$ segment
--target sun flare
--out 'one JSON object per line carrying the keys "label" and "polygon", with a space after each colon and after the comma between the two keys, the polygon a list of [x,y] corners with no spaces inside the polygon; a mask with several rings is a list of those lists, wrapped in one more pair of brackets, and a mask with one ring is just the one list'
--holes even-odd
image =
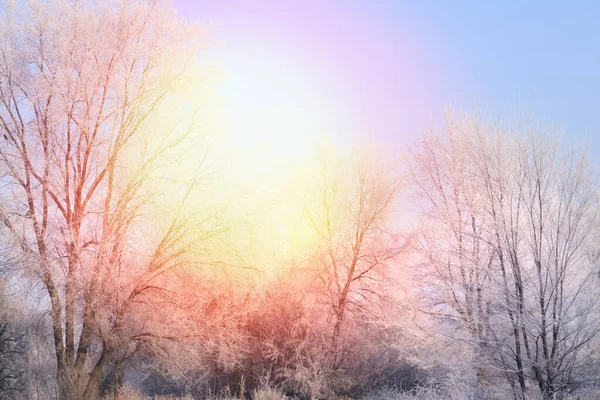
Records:
{"label": "sun flare", "polygon": [[339,103],[307,65],[298,60],[291,59],[272,49],[257,48],[250,45],[221,55],[222,81],[217,90],[221,103],[220,120],[223,137],[223,145],[229,155],[225,162],[228,164],[230,197],[245,200],[236,202],[239,213],[251,221],[248,230],[241,241],[246,244],[260,270],[275,270],[290,262],[288,255],[298,254],[316,240],[315,234],[306,218],[304,204],[307,186],[317,178],[313,164],[323,144],[340,143],[343,128],[340,123]]}
{"label": "sun flare", "polygon": [[290,59],[280,54],[275,50],[257,49],[250,45],[246,48],[223,54],[223,71],[224,81],[221,87],[222,91],[226,130],[230,145],[243,156],[269,163],[298,161],[309,154],[317,140],[324,137],[331,137],[339,131],[336,121],[337,117],[333,97],[320,85],[318,77],[311,73],[310,68],[299,60]]}

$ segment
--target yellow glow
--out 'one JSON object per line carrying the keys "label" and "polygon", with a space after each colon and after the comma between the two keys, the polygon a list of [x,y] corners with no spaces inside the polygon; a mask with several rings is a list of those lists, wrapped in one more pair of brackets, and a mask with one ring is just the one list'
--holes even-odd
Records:
{"label": "yellow glow", "polygon": [[[187,182],[192,176],[200,159],[208,154],[209,171],[214,173],[202,190],[193,193],[187,210],[202,213],[212,209],[226,210],[228,221],[231,225],[230,237],[245,266],[251,266],[269,274],[307,256],[315,247],[318,237],[307,217],[307,208],[315,203],[315,187],[319,187],[321,178],[315,161],[325,142],[336,147],[341,145],[340,134],[348,134],[340,123],[343,119],[331,104],[336,104],[320,83],[317,77],[311,75],[308,68],[272,57],[260,50],[238,49],[230,55],[225,55],[218,75],[209,75],[215,71],[200,69],[197,76],[207,76],[194,87],[186,87],[168,99],[169,106],[163,114],[155,116],[148,124],[152,129],[151,146],[157,146],[172,131],[163,126],[171,126],[176,122],[175,136],[182,134],[188,127],[194,112],[199,111],[192,134],[174,150],[173,163],[169,163],[160,170],[160,177]],[[162,191],[169,201],[176,201],[180,198],[185,186],[178,188],[169,181],[169,188]]]}
{"label": "yellow glow", "polygon": [[314,168],[307,167],[315,157],[321,142],[339,142],[335,135],[345,134],[341,116],[336,110],[340,104],[332,99],[331,88],[310,72],[310,67],[273,50],[245,46],[222,56],[223,82],[219,87],[223,133],[223,147],[227,154],[224,166],[228,172],[229,195],[239,216],[247,222],[239,234],[240,247],[245,247],[252,264],[262,270],[269,272],[288,266],[292,259],[301,257],[316,241],[316,235],[306,218],[307,189],[319,180]]}

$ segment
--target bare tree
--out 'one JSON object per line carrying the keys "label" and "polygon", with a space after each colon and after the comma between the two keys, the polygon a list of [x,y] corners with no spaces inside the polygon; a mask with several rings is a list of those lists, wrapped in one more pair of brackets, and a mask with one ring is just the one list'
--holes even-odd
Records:
{"label": "bare tree", "polygon": [[[220,231],[211,215],[195,215],[190,205],[199,183],[199,174],[177,175],[176,168],[200,172],[191,161],[174,167],[181,147],[192,145],[193,105],[177,106],[177,101],[197,77],[191,72],[197,45],[197,30],[177,18],[174,10],[160,1],[31,1],[6,4],[1,15],[0,72],[0,160],[2,171],[3,198],[0,215],[14,245],[25,258],[28,276],[41,280],[48,297],[57,369],[58,396],[63,399],[93,398],[104,363],[119,345],[116,341],[131,323],[135,306],[155,304],[165,293],[165,274],[195,260],[195,252],[205,254],[208,241]],[[127,338],[141,340],[148,337],[149,328],[142,323]],[[181,109],[191,110],[182,116]]]}
{"label": "bare tree", "polygon": [[361,311],[371,302],[382,299],[385,293],[381,284],[392,261],[402,253],[406,243],[389,224],[400,189],[400,181],[393,176],[393,169],[378,162],[372,154],[356,152],[351,162],[337,164],[331,160],[323,159],[321,171],[321,183],[318,203],[312,208],[308,209],[309,218],[321,241],[322,245],[314,262],[316,276],[322,287],[321,293],[326,297],[332,327],[331,334],[330,361],[334,370],[339,368],[347,357],[348,348],[342,347],[344,325],[350,313]]}
{"label": "bare tree", "polygon": [[422,227],[422,234],[416,244],[419,252],[424,255],[425,263],[430,267],[420,273],[421,280],[436,288],[430,295],[431,307],[445,313],[447,306],[459,316],[476,349],[484,347],[489,335],[486,319],[489,312],[489,302],[485,295],[491,284],[490,268],[495,252],[487,246],[487,233],[485,229],[486,212],[477,185],[477,173],[471,160],[469,151],[470,129],[477,128],[468,122],[458,126],[448,119],[446,123],[448,134],[445,139],[432,134],[423,137],[418,150],[412,152],[413,159],[410,168],[424,218],[428,223]]}
{"label": "bare tree", "polygon": [[[596,268],[587,254],[596,224],[598,208],[596,189],[592,181],[585,154],[562,152],[557,143],[532,134],[520,141],[513,159],[514,166],[510,181],[493,173],[495,185],[489,184],[490,206],[499,212],[494,216],[498,255],[503,254],[503,261],[498,260],[501,271],[508,268],[507,275],[500,280],[504,294],[504,307],[513,327],[515,363],[523,393],[525,389],[522,375],[535,382],[544,398],[560,398],[586,384],[597,362],[589,353],[589,346],[596,342],[599,331],[594,302]],[[514,332],[516,327],[520,330],[520,334]]]}
{"label": "bare tree", "polygon": [[596,362],[588,349],[599,339],[594,301],[594,261],[590,256],[597,215],[597,194],[584,155],[562,151],[558,142],[533,134],[531,128],[511,135],[503,125],[485,125],[472,118],[461,120],[447,119],[447,138],[441,139],[434,136],[415,152],[412,171],[427,215],[433,223],[435,231],[425,231],[422,237],[424,243],[434,245],[421,247],[427,263],[432,269],[436,289],[429,292],[436,295],[443,309],[465,329],[481,362],[493,366],[504,374],[512,386],[514,397],[525,398],[533,383],[544,398],[560,398],[586,384]]}

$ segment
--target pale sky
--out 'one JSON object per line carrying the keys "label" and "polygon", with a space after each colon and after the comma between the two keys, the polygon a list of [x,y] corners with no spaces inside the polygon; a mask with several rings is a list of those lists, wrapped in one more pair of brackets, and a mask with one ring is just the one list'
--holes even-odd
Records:
{"label": "pale sky", "polygon": [[[570,142],[589,144],[593,160],[600,159],[600,123],[597,116],[600,105],[600,33],[600,3],[536,1],[524,2],[451,1],[348,1],[173,0],[181,16],[210,26],[214,43],[209,53],[218,60],[227,78],[223,91],[228,94],[239,91],[232,99],[260,124],[261,113],[279,115],[281,120],[272,123],[272,128],[285,133],[290,140],[302,130],[325,130],[339,137],[350,135],[371,136],[384,143],[407,144],[423,130],[438,123],[444,106],[469,111],[476,107],[487,115],[510,117],[516,110],[543,124],[563,129]],[[241,117],[238,129],[253,124]],[[297,109],[288,116],[284,109]]]}

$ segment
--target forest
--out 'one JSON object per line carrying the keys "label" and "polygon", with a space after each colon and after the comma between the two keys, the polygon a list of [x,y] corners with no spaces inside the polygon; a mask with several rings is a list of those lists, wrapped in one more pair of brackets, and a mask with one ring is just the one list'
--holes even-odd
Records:
{"label": "forest", "polygon": [[440,125],[424,131],[408,147],[390,150],[362,138],[344,146],[325,140],[314,144],[312,155],[289,171],[241,184],[236,165],[210,118],[213,71],[202,64],[204,28],[182,19],[168,2],[133,0],[26,0],[2,2],[0,17],[0,399],[122,399],[301,400],[506,399],[600,399],[600,203],[596,174],[587,152],[540,123],[523,118],[489,118],[475,110],[439,113]]}

